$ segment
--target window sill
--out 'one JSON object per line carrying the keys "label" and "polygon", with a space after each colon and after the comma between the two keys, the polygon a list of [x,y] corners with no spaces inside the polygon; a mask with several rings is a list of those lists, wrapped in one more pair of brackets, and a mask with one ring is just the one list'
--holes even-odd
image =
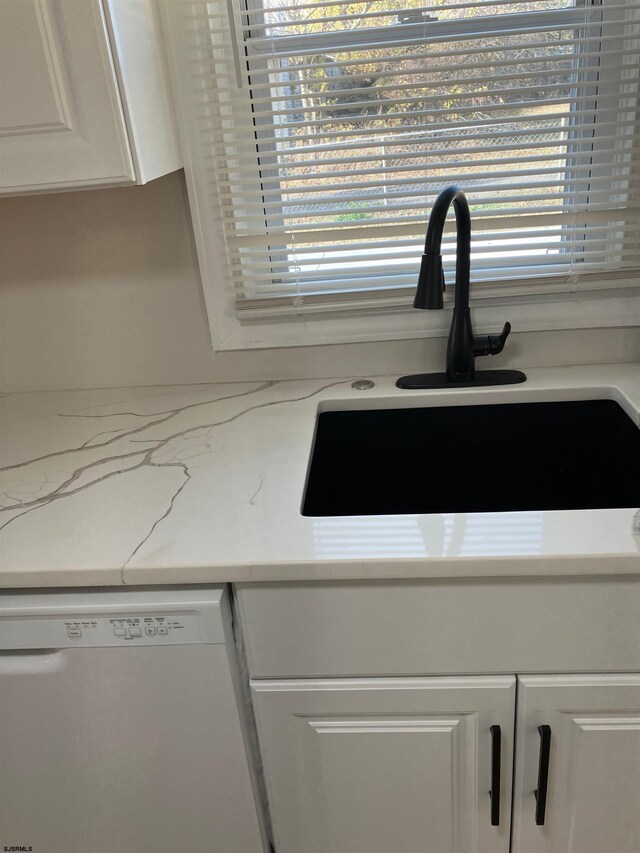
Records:
{"label": "window sill", "polygon": [[[440,338],[448,336],[451,313],[446,304],[444,311],[418,311],[406,308],[367,310],[331,315],[308,314],[256,321],[239,321],[234,315],[231,303],[221,312],[220,298],[207,299],[214,351],[224,351],[427,338]],[[516,332],[640,326],[640,279],[627,279],[621,287],[613,289],[608,281],[607,289],[554,294],[472,299],[474,328],[479,332],[488,333],[500,330],[508,319]]]}

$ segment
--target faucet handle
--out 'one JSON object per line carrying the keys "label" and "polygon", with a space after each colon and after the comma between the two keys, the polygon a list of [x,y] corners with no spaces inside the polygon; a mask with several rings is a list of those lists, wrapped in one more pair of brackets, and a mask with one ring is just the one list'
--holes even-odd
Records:
{"label": "faucet handle", "polygon": [[506,322],[500,335],[488,335],[489,347],[489,354],[493,355],[501,352],[505,346],[506,340],[511,331],[511,326],[510,322]]}
{"label": "faucet handle", "polygon": [[507,338],[511,331],[511,324],[506,322],[500,335],[486,335],[473,337],[473,352],[474,356],[479,356],[494,355],[499,353],[503,350]]}

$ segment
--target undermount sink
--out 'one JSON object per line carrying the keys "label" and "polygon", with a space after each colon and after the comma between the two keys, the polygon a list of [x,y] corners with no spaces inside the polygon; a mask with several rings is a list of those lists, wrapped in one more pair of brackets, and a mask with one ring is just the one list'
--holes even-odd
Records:
{"label": "undermount sink", "polygon": [[599,400],[338,411],[320,412],[302,511],[304,516],[332,516],[587,509],[635,507],[640,506],[640,430],[615,400]]}

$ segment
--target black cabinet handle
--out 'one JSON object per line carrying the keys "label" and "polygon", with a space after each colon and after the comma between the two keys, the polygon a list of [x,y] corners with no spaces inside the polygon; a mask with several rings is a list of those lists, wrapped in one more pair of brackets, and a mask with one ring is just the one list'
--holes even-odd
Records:
{"label": "black cabinet handle", "polygon": [[491,804],[491,826],[499,826],[500,820],[500,799],[501,777],[501,727],[497,725],[490,726],[491,742],[491,788],[490,792]]}
{"label": "black cabinet handle", "polygon": [[540,737],[540,744],[538,774],[538,785],[534,793],[536,801],[535,818],[536,825],[542,826],[545,822],[550,757],[551,735],[551,729],[549,725],[539,725],[538,730]]}

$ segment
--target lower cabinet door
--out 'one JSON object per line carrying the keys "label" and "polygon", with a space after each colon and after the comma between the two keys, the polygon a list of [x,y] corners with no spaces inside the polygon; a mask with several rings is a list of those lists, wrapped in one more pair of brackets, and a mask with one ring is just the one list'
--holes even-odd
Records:
{"label": "lower cabinet door", "polygon": [[638,853],[640,849],[640,675],[586,675],[582,676],[529,676],[519,678],[515,787],[513,853]]}
{"label": "lower cabinet door", "polygon": [[514,676],[443,678],[391,678],[311,680],[253,680],[251,684],[277,853],[507,853],[509,848],[515,695]]}

